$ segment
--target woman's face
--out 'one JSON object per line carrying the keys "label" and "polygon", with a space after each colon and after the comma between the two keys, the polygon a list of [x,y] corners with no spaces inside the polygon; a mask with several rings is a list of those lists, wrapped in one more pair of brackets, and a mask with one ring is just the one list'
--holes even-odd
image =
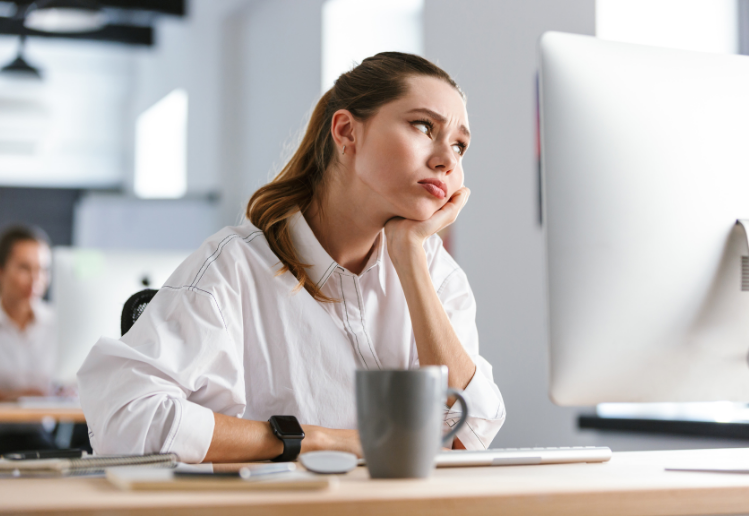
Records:
{"label": "woman's face", "polygon": [[408,89],[406,95],[381,107],[376,114],[355,128],[356,142],[353,169],[359,180],[366,185],[384,212],[390,217],[398,216],[414,220],[426,220],[442,207],[464,183],[462,159],[470,141],[467,114],[462,97],[452,86],[440,79],[422,76],[408,79]]}
{"label": "woman's face", "polygon": [[48,287],[48,273],[51,260],[50,249],[45,243],[32,240],[23,240],[15,243],[12,248],[4,267],[0,270],[0,290],[4,299],[11,302],[26,302],[41,298]]}

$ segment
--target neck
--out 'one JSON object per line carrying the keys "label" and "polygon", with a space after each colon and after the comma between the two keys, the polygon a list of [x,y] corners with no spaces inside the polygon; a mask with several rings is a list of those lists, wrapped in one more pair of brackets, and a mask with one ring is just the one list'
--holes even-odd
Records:
{"label": "neck", "polygon": [[365,195],[354,185],[343,184],[339,181],[332,180],[327,183],[324,195],[318,197],[304,213],[305,218],[319,242],[329,255],[340,265],[355,274],[360,274],[367,263],[378,235],[390,217],[385,214],[378,213],[369,206]]}
{"label": "neck", "polygon": [[10,319],[22,330],[30,323],[34,320],[34,315],[30,300],[25,299],[12,301],[0,295],[0,303],[3,309]]}

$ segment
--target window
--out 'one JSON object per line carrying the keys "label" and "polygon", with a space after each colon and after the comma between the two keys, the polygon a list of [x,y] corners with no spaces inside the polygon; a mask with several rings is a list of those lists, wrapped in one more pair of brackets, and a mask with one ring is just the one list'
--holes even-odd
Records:
{"label": "window", "polygon": [[738,7],[737,0],[596,0],[596,35],[602,39],[689,50],[722,53],[737,53],[739,44],[738,35]]}
{"label": "window", "polygon": [[398,51],[423,55],[423,0],[379,0],[375,2],[366,0],[329,0],[323,5],[322,18],[322,91],[328,91],[340,74],[347,71],[367,57],[383,51]]}
{"label": "window", "polygon": [[135,174],[134,189],[137,196],[143,198],[178,198],[185,195],[187,187],[186,171],[188,94],[184,89],[175,89],[139,116],[136,122],[135,155]]}

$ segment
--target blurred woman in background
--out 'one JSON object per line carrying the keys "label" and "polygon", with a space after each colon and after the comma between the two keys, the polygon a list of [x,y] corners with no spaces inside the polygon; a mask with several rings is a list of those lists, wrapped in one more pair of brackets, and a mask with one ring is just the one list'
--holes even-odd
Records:
{"label": "blurred woman in background", "polygon": [[[0,401],[15,401],[24,396],[43,396],[51,394],[57,347],[56,324],[54,313],[42,298],[49,284],[49,271],[51,256],[48,237],[41,229],[22,226],[14,226],[5,230],[0,237]],[[40,449],[53,447],[51,436],[38,424],[28,425],[0,425],[0,453],[21,449]]]}

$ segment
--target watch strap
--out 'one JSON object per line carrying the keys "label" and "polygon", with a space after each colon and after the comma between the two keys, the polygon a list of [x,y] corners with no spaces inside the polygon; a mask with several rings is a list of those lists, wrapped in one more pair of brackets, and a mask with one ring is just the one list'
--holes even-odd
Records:
{"label": "watch strap", "polygon": [[272,462],[290,462],[295,460],[300,454],[301,448],[302,439],[281,438],[284,446],[284,450],[282,454],[272,459],[271,458]]}

